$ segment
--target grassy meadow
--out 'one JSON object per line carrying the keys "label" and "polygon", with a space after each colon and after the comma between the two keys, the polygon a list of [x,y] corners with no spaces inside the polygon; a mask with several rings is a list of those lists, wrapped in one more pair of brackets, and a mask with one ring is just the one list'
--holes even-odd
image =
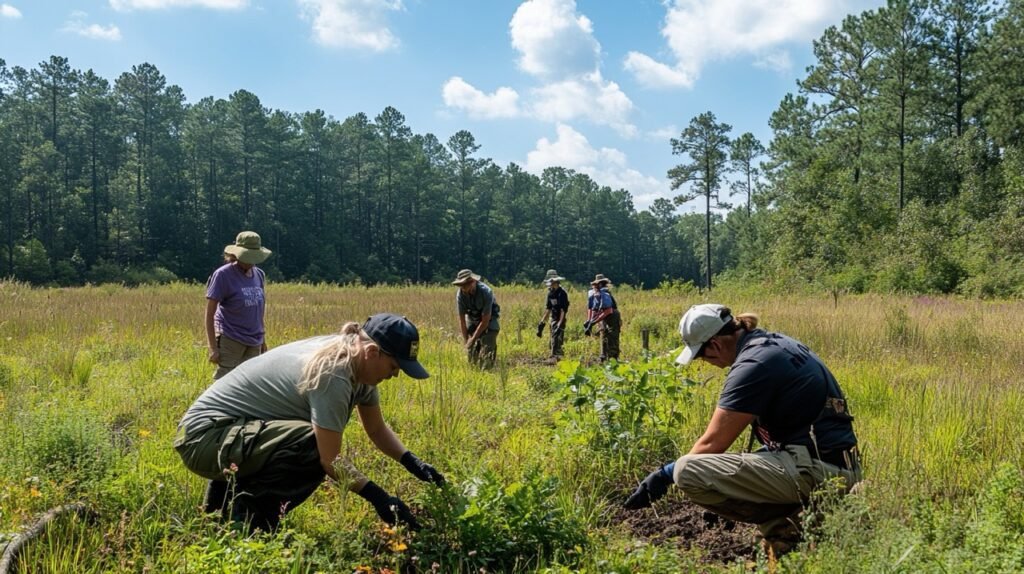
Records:
{"label": "grassy meadow", "polygon": [[[764,327],[794,336],[809,345],[834,371],[848,396],[866,463],[867,487],[826,511],[798,551],[779,560],[754,553],[735,560],[710,560],[699,546],[650,540],[623,525],[618,504],[654,466],[684,453],[705,428],[725,373],[706,364],[677,369],[666,356],[680,344],[675,327],[684,309],[709,297],[688,290],[615,291],[623,316],[623,365],[594,366],[600,343],[582,336],[583,290],[572,289],[566,362],[544,366],[548,341],[534,336],[543,305],[543,289],[500,285],[495,290],[502,307],[499,367],[489,372],[474,370],[464,359],[454,308],[454,287],[345,287],[271,284],[268,288],[268,342],[271,346],[337,329],[342,324],[384,310],[406,315],[421,329],[421,359],[433,376],[422,383],[402,376],[380,386],[385,417],[410,449],[444,472],[452,486],[442,492],[420,482],[374,450],[355,421],[345,434],[343,450],[364,473],[420,511],[427,528],[416,534],[383,528],[369,504],[328,484],[286,518],[284,529],[272,536],[244,537],[199,512],[204,481],[186,471],[171,446],[177,420],[212,379],[202,330],[203,288],[197,284],[128,288],[110,285],[71,289],[36,289],[20,283],[0,283],[0,547],[55,506],[82,501],[90,510],[83,517],[61,516],[20,554],[21,572],[709,572],[1016,572],[1024,570],[1024,447],[1024,335],[1016,324],[1024,303],[878,295],[767,294],[751,289],[718,288],[712,298],[739,312],[758,312]],[[642,354],[640,329],[651,331],[650,356]],[[681,500],[669,496],[653,512],[667,513]]]}

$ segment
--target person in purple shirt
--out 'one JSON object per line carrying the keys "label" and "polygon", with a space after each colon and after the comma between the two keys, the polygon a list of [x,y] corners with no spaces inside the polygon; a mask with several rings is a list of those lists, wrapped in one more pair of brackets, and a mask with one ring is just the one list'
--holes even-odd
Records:
{"label": "person in purple shirt", "polygon": [[265,273],[255,265],[267,260],[272,251],[262,246],[260,236],[251,230],[238,233],[234,244],[224,247],[225,263],[212,274],[207,283],[206,298],[205,328],[209,353],[209,361],[217,365],[213,378],[218,379],[246,360],[257,356],[266,351],[264,318],[265,306]]}

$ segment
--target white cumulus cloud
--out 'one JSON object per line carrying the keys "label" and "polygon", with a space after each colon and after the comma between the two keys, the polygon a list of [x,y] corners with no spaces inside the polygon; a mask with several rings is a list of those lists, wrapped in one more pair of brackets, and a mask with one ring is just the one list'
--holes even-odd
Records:
{"label": "white cumulus cloud", "polygon": [[691,87],[705,66],[711,62],[742,56],[750,57],[756,66],[777,70],[787,70],[791,65],[786,47],[795,43],[804,43],[820,35],[824,28],[837,22],[843,15],[884,4],[883,0],[675,0],[667,5],[667,14],[661,31],[675,60],[667,65],[639,52],[630,52],[624,62],[624,68],[634,74],[638,82],[649,87]]}
{"label": "white cumulus cloud", "polygon": [[108,41],[121,41],[121,34],[119,28],[115,25],[102,26],[98,24],[92,24],[85,22],[88,15],[84,12],[76,11],[71,13],[63,28],[64,32],[72,33],[87,38]]}
{"label": "white cumulus cloud", "polygon": [[244,8],[249,4],[249,0],[109,0],[110,6],[116,10],[122,11],[141,10],[151,10],[196,7],[223,10],[232,10]]}
{"label": "white cumulus cloud", "polygon": [[0,17],[4,18],[13,19],[18,19],[22,17],[20,10],[13,6],[5,3],[0,5]]}
{"label": "white cumulus cloud", "polygon": [[553,123],[581,120],[611,127],[624,137],[634,137],[639,130],[629,121],[634,105],[618,84],[603,78],[600,71],[600,45],[594,37],[592,23],[586,16],[578,12],[575,0],[525,0],[519,6],[509,24],[512,45],[519,53],[518,66],[525,72],[537,78],[538,84],[524,92],[524,97],[510,88],[502,88],[489,96],[461,78],[454,77],[442,88],[447,107],[463,110],[475,118],[509,117],[519,115]]}
{"label": "white cumulus cloud", "polygon": [[442,90],[444,102],[448,107],[463,110],[472,118],[479,119],[513,118],[520,115],[518,104],[519,94],[513,89],[506,87],[501,87],[491,94],[487,94],[471,85],[460,77],[454,76],[445,83]]}
{"label": "white cumulus cloud", "polygon": [[545,168],[557,166],[571,169],[588,175],[600,185],[618,189],[626,189],[631,193],[635,207],[639,210],[646,209],[656,198],[669,196],[670,186],[668,181],[644,174],[628,165],[628,159],[624,153],[618,149],[605,147],[597,148],[593,147],[585,136],[567,124],[558,124],[556,130],[558,138],[552,141],[544,137],[537,141],[536,148],[528,153],[525,165],[526,170],[539,175]]}
{"label": "white cumulus cloud", "polygon": [[533,90],[533,100],[529,106],[533,116],[544,121],[564,122],[582,118],[594,123],[611,126],[625,137],[634,137],[638,129],[627,120],[633,108],[633,103],[615,82],[605,81],[596,73],[581,78],[574,78],[545,85]]}
{"label": "white cumulus cloud", "polygon": [[630,51],[627,56],[624,63],[624,68],[635,76],[639,83],[646,86],[659,88],[668,87],[692,87],[695,79],[691,72],[669,66],[655,60],[649,56],[640,52]]}
{"label": "white cumulus cloud", "polygon": [[646,136],[651,139],[658,140],[667,140],[671,138],[676,138],[680,136],[681,131],[674,123],[654,130],[647,132]]}
{"label": "white cumulus cloud", "polygon": [[522,70],[533,75],[545,77],[563,77],[569,75],[588,74],[597,70],[600,50],[600,45],[594,37],[592,23],[585,15],[577,14],[575,0],[527,0],[518,7],[509,24],[513,47],[520,53],[519,65]]}
{"label": "white cumulus cloud", "polygon": [[396,49],[400,43],[399,38],[389,28],[387,17],[390,12],[403,10],[402,0],[298,0],[302,17],[311,21],[315,40],[321,45],[337,48],[382,52]]}

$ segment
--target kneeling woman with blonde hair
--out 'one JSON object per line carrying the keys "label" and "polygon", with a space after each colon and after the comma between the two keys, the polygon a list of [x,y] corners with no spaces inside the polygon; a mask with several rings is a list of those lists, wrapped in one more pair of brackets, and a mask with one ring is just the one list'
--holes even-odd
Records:
{"label": "kneeling woman with blonde hair", "polygon": [[275,530],[283,514],[309,497],[327,475],[371,503],[382,520],[392,525],[400,521],[416,529],[418,525],[406,505],[347,464],[339,464],[342,433],[355,407],[364,430],[377,449],[400,463],[419,480],[442,485],[444,476],[410,452],[384,421],[379,404],[378,384],[403,372],[416,380],[430,376],[417,359],[419,333],[406,318],[391,314],[377,314],[361,325],[347,322],[338,334],[311,338],[284,345],[244,363],[210,386],[190,407],[179,424],[174,446],[189,470],[209,480],[204,503],[207,512],[221,512],[224,517],[267,532]]}

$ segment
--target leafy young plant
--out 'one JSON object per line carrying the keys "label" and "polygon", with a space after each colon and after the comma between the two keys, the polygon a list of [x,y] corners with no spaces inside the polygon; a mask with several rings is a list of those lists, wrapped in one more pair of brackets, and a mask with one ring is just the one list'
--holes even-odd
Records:
{"label": "leafy young plant", "polygon": [[689,388],[698,383],[684,376],[669,357],[652,357],[644,361],[633,363],[610,363],[597,367],[585,367],[577,361],[566,361],[561,363],[553,376],[562,386],[562,401],[570,407],[561,412],[560,420],[564,432],[581,438],[593,448],[606,451],[636,453],[651,452],[661,454],[671,449],[673,437],[686,419],[679,402],[687,397]]}
{"label": "leafy young plant", "polygon": [[425,490],[418,500],[426,512],[422,520],[424,527],[412,540],[410,552],[418,557],[421,564],[438,563],[444,571],[486,568],[490,571],[502,571],[531,564],[535,566],[546,560],[577,556],[587,543],[585,525],[574,516],[564,511],[557,502],[558,480],[533,468],[517,482],[505,485],[493,472],[455,486]]}

